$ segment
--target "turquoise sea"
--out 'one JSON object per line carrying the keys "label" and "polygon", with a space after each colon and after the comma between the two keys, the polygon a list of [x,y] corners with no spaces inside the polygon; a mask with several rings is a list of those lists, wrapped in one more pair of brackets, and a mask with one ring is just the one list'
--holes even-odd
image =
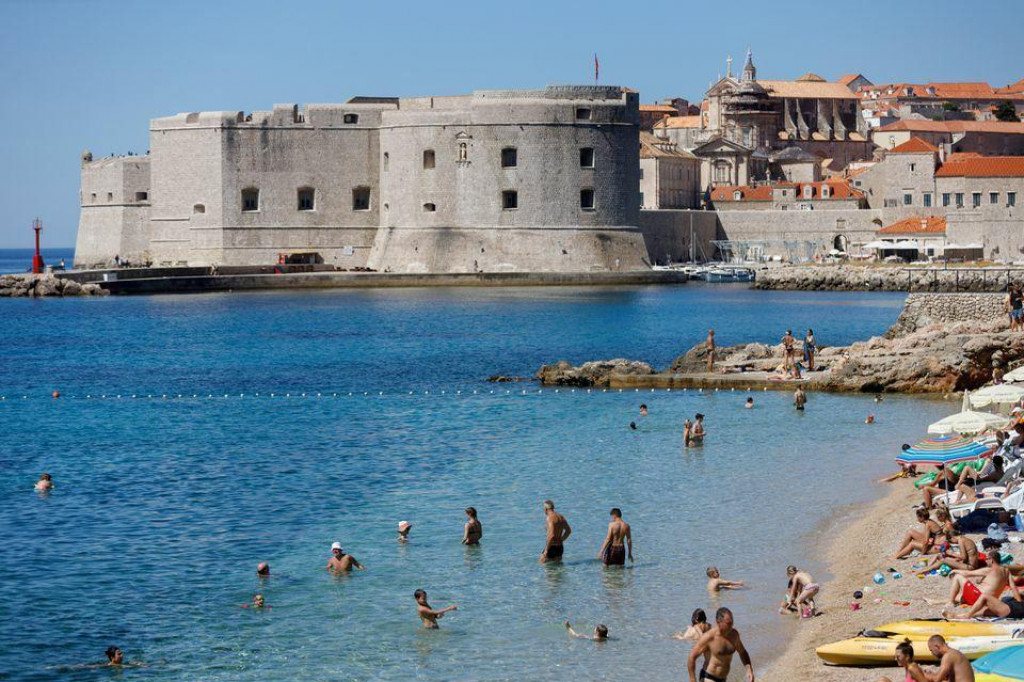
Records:
{"label": "turquoise sea", "polygon": [[[237,293],[194,296],[0,301],[3,336],[0,370],[0,679],[122,680],[449,680],[680,680],[690,644],[671,640],[696,607],[730,606],[759,668],[798,624],[775,613],[790,562],[820,570],[814,559],[818,528],[843,505],[876,495],[869,479],[891,470],[893,455],[956,405],[944,401],[812,394],[806,413],[793,411],[788,392],[757,393],[755,410],[743,409],[746,393],[554,391],[531,384],[491,385],[482,380],[492,373],[530,375],[544,362],[632,356],[664,367],[715,327],[720,344],[778,340],[787,329],[814,328],[820,344],[840,344],[880,333],[896,319],[903,297],[886,294],[759,292],[727,285],[686,287],[470,289]],[[596,559],[612,505],[634,526],[636,565],[606,570]],[[544,498],[553,498],[573,527],[563,565],[541,565]],[[434,605],[459,604],[435,632],[419,629],[412,592],[426,588]],[[705,592],[704,568],[712,563],[752,588],[713,599]],[[335,539],[369,568],[338,579],[323,570]],[[681,421],[697,412],[707,414],[708,442],[700,449],[681,448]],[[459,545],[466,505],[476,506],[486,533],[481,547]],[[146,666],[115,671],[90,667],[112,643]],[[614,640],[602,645],[567,638],[565,619],[584,630],[606,623]],[[31,487],[43,470],[53,474],[57,491],[41,497]],[[273,608],[258,613],[240,607],[259,591]],[[414,523],[409,545],[395,542],[400,519]],[[257,581],[255,566],[269,560],[273,576]]]}

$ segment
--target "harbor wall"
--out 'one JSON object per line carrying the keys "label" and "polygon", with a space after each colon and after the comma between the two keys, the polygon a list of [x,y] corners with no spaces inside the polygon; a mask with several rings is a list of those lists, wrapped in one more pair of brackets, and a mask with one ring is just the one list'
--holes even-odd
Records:
{"label": "harbor wall", "polygon": [[890,338],[900,337],[932,324],[950,324],[970,322],[992,322],[1005,318],[1004,303],[1004,295],[999,293],[910,293],[898,319],[885,335]]}

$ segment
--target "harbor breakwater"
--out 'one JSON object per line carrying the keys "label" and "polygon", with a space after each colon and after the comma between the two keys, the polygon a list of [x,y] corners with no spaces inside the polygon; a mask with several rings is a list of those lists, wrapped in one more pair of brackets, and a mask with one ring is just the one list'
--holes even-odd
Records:
{"label": "harbor breakwater", "polygon": [[923,292],[1005,292],[1008,283],[1024,284],[1024,268],[962,268],[875,266],[844,265],[826,266],[790,266],[761,269],[753,286],[758,289],[779,290],[893,291]]}
{"label": "harbor breakwater", "polygon": [[65,279],[49,274],[25,274],[21,275],[0,275],[0,297],[32,297],[94,296],[105,295],[109,293],[97,284],[91,283],[81,284],[70,279]]}
{"label": "harbor breakwater", "polygon": [[1006,316],[1001,313],[1001,294],[911,294],[895,324],[883,335],[846,346],[820,347],[816,355],[815,371],[806,371],[800,380],[792,380],[781,370],[784,360],[782,345],[752,343],[716,348],[715,372],[706,372],[708,349],[704,342],[679,355],[668,368],[660,371],[644,361],[623,359],[589,362],[576,366],[564,361],[542,366],[535,376],[543,385],[618,388],[732,388],[746,390],[765,388],[791,390],[800,384],[809,390],[858,392],[945,393],[978,387],[991,380],[994,366],[1006,367],[1024,359],[1024,334],[1009,331]]}

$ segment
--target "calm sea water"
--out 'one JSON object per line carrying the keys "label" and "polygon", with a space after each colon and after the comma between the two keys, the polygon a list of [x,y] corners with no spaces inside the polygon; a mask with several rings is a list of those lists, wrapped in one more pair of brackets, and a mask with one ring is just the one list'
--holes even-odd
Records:
{"label": "calm sea water", "polygon": [[[32,260],[34,249],[30,248],[23,249],[0,249],[0,274],[15,273],[23,273],[31,270]],[[45,264],[57,266],[63,257],[67,268],[71,269],[74,253],[74,248],[40,248]],[[33,237],[30,232],[29,237]]]}
{"label": "calm sea water", "polygon": [[[680,679],[690,645],[670,639],[696,607],[731,606],[757,662],[764,660],[796,624],[775,614],[789,562],[817,567],[807,536],[841,504],[870,497],[869,479],[890,469],[899,444],[921,436],[928,423],[956,409],[951,403],[892,397],[879,405],[864,397],[813,395],[806,413],[794,412],[785,393],[757,393],[755,410],[742,409],[743,393],[538,391],[535,385],[493,386],[480,381],[491,373],[530,375],[542,362],[627,356],[665,365],[715,326],[720,343],[777,340],[787,328],[814,327],[821,344],[844,343],[883,331],[898,315],[902,296],[751,291],[730,285],[650,288],[344,291],[57,300],[0,300],[5,339],[0,363],[0,524],[0,676],[6,679],[303,680]],[[606,570],[595,559],[611,506],[620,506],[634,530],[636,565]],[[541,502],[550,496],[574,527],[563,566],[537,565],[544,538]],[[411,592],[423,587],[434,605],[459,604],[434,633],[419,629]],[[753,588],[712,600],[705,591],[704,568],[711,563]],[[708,414],[709,442],[690,452],[680,448],[680,421],[698,411]],[[339,579],[323,570],[335,539],[369,568]],[[113,643],[148,666],[117,672],[87,668]],[[461,547],[462,508],[477,506],[486,533],[481,548]],[[568,639],[561,623],[568,618],[584,630],[604,622],[615,639],[603,645]],[[53,473],[58,490],[43,498],[30,489],[41,471]],[[259,590],[274,608],[259,614],[239,607]],[[395,542],[398,520],[414,523],[410,545]],[[260,583],[254,567],[269,560],[274,576]],[[650,406],[650,417],[638,419],[639,403]],[[46,397],[56,388],[69,397],[56,401]],[[869,411],[879,423],[862,424]]]}

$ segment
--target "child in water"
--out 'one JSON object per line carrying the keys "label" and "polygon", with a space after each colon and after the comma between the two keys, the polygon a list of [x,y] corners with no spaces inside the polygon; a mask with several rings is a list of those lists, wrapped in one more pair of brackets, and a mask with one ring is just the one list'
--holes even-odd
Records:
{"label": "child in water", "polygon": [[706,574],[708,578],[707,589],[711,592],[716,592],[722,590],[730,590],[739,589],[745,587],[745,583],[741,581],[731,581],[722,579],[719,571],[717,567],[711,566],[706,569]]}

